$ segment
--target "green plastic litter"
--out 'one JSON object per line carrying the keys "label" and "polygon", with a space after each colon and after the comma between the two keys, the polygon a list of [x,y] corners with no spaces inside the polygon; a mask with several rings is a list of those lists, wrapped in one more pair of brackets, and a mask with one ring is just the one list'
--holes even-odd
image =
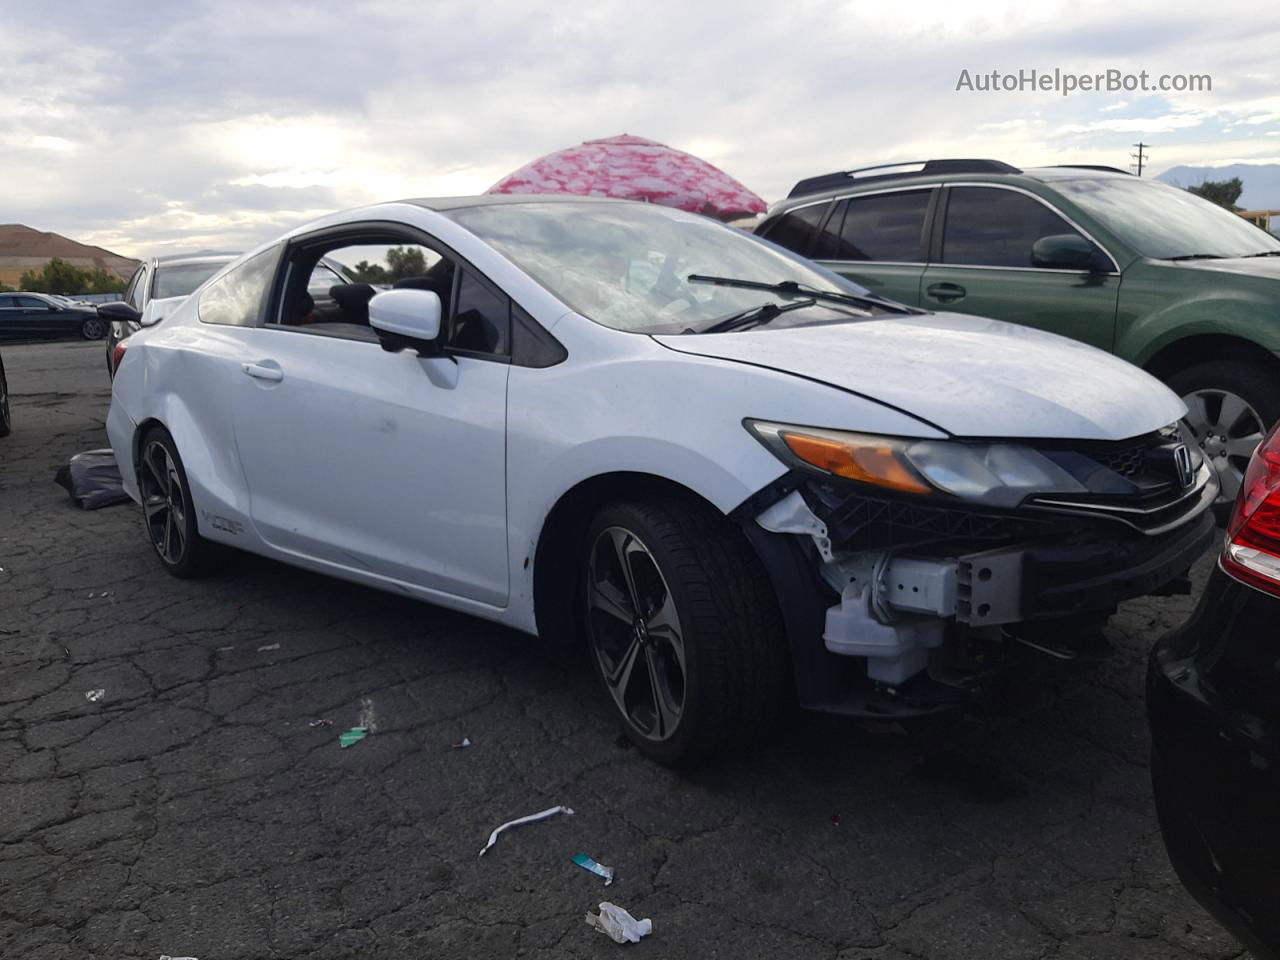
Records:
{"label": "green plastic litter", "polygon": [[365,738],[368,734],[368,728],[364,727],[354,727],[340,734],[339,740],[341,748],[346,748],[359,742]]}

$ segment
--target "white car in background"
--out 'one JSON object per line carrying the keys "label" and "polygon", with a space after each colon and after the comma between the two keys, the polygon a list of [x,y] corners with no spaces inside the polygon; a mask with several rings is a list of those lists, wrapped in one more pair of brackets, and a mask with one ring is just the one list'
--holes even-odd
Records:
{"label": "white car in background", "polygon": [[[98,307],[99,316],[110,319],[110,328],[107,337],[107,365],[111,378],[126,347],[122,346],[123,341],[143,327],[159,323],[207,279],[239,255],[231,253],[211,253],[152,258],[139,267],[129,282],[123,301]],[[333,286],[349,284],[350,278],[341,264],[326,260],[316,266],[309,290],[323,304]]]}
{"label": "white car in background", "polygon": [[202,253],[189,255],[175,255],[149,258],[139,266],[129,280],[122,300],[98,305],[98,316],[109,323],[106,346],[106,359],[109,376],[114,377],[119,345],[143,326],[157,323],[212,275],[238,257],[237,253]]}
{"label": "white car in background", "polygon": [[[659,206],[587,198],[492,197],[394,202],[324,217],[240,258],[155,326],[136,333],[116,375],[107,429],[129,494],[141,504],[146,533],[164,567],[180,577],[205,571],[227,545],[474,614],[535,635],[584,640],[617,715],[638,747],[662,762],[690,762],[767,726],[790,681],[805,707],[881,717],[934,711],[968,702],[1016,672],[1025,656],[1075,657],[1074,639],[1129,597],[1175,586],[1212,537],[1216,480],[1178,424],[1186,408],[1165,386],[1133,366],[1085,345],[1014,324],[907,308],[875,297],[805,260],[708,219]],[[308,289],[323,258],[393,247],[417,257],[421,275],[400,277],[390,291],[350,283],[321,316]]]}

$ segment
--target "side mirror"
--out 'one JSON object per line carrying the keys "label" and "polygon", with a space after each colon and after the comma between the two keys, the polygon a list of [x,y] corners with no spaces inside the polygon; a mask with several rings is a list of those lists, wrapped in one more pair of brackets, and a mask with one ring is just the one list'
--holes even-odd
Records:
{"label": "side mirror", "polygon": [[125,301],[112,301],[98,305],[97,310],[98,316],[110,321],[118,321],[132,323],[140,323],[142,318],[140,313]]}
{"label": "side mirror", "polygon": [[1097,270],[1094,245],[1077,234],[1061,234],[1042,237],[1033,244],[1031,255],[1031,264],[1038,268],[1073,270]]}
{"label": "side mirror", "polygon": [[431,291],[415,289],[395,289],[377,294],[368,301],[368,313],[370,325],[377,335],[384,350],[395,353],[407,348],[416,350],[419,356],[439,356],[442,352],[439,343],[441,328],[442,306],[438,295]]}

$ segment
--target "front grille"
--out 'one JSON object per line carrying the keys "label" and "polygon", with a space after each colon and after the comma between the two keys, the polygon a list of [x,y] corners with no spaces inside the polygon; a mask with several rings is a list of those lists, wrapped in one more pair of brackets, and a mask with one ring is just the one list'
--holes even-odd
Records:
{"label": "front grille", "polygon": [[1146,533],[1153,533],[1171,529],[1202,510],[1217,492],[1210,470],[1200,465],[1190,484],[1185,486],[1179,476],[1174,452],[1183,442],[1175,426],[1131,440],[1112,443],[1092,442],[1066,446],[1039,444],[1041,452],[1064,469],[1087,489],[1083,494],[1042,495],[1029,502],[1028,506],[1041,509],[1068,510],[1124,522]]}
{"label": "front grille", "polygon": [[1128,478],[1134,477],[1144,469],[1151,444],[1142,444],[1109,451],[1101,451],[1092,457],[1097,462],[1118,475]]}
{"label": "front grille", "polygon": [[826,524],[833,548],[838,551],[875,549],[926,548],[931,544],[945,544],[950,551],[961,545],[983,546],[1037,539],[1048,535],[1078,532],[1088,524],[1084,521],[1044,515],[1005,513],[975,509],[953,500],[931,502],[919,497],[899,499],[877,496],[861,485],[845,482],[826,482],[814,480],[803,485],[804,496],[810,507]]}

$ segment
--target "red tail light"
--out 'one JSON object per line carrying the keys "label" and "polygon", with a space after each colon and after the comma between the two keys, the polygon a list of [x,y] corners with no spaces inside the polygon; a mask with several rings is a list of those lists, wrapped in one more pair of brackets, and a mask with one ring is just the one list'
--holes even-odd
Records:
{"label": "red tail light", "polygon": [[112,352],[112,372],[118,370],[121,361],[127,349],[127,340],[121,340],[115,346]]}
{"label": "red tail light", "polygon": [[1236,578],[1263,591],[1280,596],[1280,423],[1261,444],[1251,460],[1228,527],[1226,544],[1221,559],[1223,569]]}

